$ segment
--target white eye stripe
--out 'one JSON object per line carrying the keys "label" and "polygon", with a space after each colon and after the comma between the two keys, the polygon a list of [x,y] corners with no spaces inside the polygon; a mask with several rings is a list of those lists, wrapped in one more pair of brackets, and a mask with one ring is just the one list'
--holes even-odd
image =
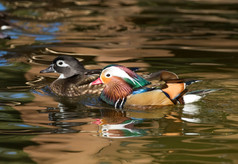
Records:
{"label": "white eye stripe", "polygon": [[125,72],[119,68],[114,66],[106,68],[103,72],[104,72],[106,77],[107,77],[108,73],[110,76],[116,76],[124,78],[130,78],[130,76]]}
{"label": "white eye stripe", "polygon": [[132,78],[124,71],[117,67],[114,66],[106,68],[103,72],[105,72],[105,76],[107,77],[107,74],[110,74],[110,76],[115,76],[123,78],[127,78],[132,80]]}
{"label": "white eye stripe", "polygon": [[57,66],[62,67],[69,67],[69,65],[62,60],[58,60],[56,63]]}
{"label": "white eye stripe", "polygon": [[[103,71],[105,76],[105,77],[110,78],[111,76],[115,76],[123,78],[126,78],[133,82],[135,84],[139,84],[141,87],[141,84],[135,79],[134,79],[127,74],[124,70],[122,70],[119,68],[115,66],[112,66],[107,68]],[[110,77],[107,77],[107,74],[110,74]]]}

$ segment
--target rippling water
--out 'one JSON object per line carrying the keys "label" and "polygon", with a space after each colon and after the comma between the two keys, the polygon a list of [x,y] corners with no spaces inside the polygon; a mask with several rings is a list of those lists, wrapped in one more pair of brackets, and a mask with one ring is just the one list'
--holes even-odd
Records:
{"label": "rippling water", "polygon": [[[237,163],[238,105],[237,101],[238,71],[238,2],[234,0],[180,0],[133,0],[129,1],[123,0],[108,1],[104,0],[80,1],[65,0],[33,1],[0,0],[0,10],[8,14],[7,19],[14,28],[2,32],[1,36],[9,35],[12,40],[0,39],[0,77],[1,81],[0,94],[0,163],[79,163],[134,163]],[[103,107],[96,97],[82,99],[77,102],[66,100],[51,96],[47,87],[58,75],[52,74],[39,75],[39,71],[47,67],[55,57],[60,55],[68,55],[75,56],[84,63],[87,68],[101,68],[112,63],[118,63],[127,66],[135,66],[140,67],[140,73],[144,74],[164,69],[176,72],[181,78],[196,78],[204,81],[191,85],[190,90],[213,88],[222,89],[207,96],[200,102],[183,106],[167,107],[150,110],[133,110],[119,111]]]}

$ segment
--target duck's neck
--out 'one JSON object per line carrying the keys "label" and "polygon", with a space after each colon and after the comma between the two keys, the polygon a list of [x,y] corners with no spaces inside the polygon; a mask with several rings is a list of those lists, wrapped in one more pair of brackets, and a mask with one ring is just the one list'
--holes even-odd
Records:
{"label": "duck's neck", "polygon": [[50,87],[52,91],[58,95],[62,96],[67,95],[68,97],[68,92],[72,90],[67,89],[73,84],[77,84],[79,82],[84,79],[84,77],[80,75],[75,75],[67,78],[59,78],[55,80],[55,81],[51,83]]}
{"label": "duck's neck", "polygon": [[126,82],[119,80],[113,80],[115,81],[111,82],[107,85],[105,87],[100,96],[101,99],[107,103],[111,105],[114,105],[116,108],[121,106],[123,105],[125,101],[127,96],[131,94],[133,91],[132,87],[128,84]]}
{"label": "duck's neck", "polygon": [[57,80],[67,80],[78,79],[82,79],[86,76],[82,73],[73,73],[75,74],[72,73],[68,75],[62,74],[61,73]]}

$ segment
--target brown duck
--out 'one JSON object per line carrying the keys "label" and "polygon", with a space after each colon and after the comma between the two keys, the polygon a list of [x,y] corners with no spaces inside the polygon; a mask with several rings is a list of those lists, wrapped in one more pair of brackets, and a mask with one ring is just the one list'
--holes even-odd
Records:
{"label": "brown duck", "polygon": [[60,96],[71,97],[75,97],[87,94],[98,94],[103,90],[102,85],[96,86],[88,85],[97,78],[101,70],[97,69],[95,69],[89,70],[84,68],[83,64],[76,59],[76,58],[69,56],[60,56],[56,58],[55,58],[52,63],[49,67],[45,69],[40,71],[40,73],[52,73],[52,72],[60,74],[60,76],[56,80],[51,83],[50,87],[52,91],[53,92],[57,95]]}

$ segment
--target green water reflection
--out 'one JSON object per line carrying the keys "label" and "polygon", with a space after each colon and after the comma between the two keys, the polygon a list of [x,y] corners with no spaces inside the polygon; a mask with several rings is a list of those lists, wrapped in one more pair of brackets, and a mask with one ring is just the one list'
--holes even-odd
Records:
{"label": "green water reflection", "polygon": [[28,154],[23,151],[23,149],[27,146],[31,145],[35,145],[37,143],[32,142],[31,140],[34,136],[33,134],[27,135],[24,134],[27,133],[32,129],[38,129],[38,127],[31,126],[23,122],[20,116],[20,113],[13,108],[9,106],[0,106],[0,133],[1,131],[0,139],[1,137],[0,146],[0,155],[1,161],[0,163],[35,163],[29,156]]}
{"label": "green water reflection", "polygon": [[[17,62],[10,62],[6,60],[2,60],[0,75],[1,84],[0,99],[0,134],[1,132],[0,139],[1,137],[0,146],[0,163],[35,163],[29,156],[28,154],[23,151],[26,146],[33,145],[37,144],[31,141],[34,136],[34,132],[42,128],[36,126],[27,124],[23,121],[21,117],[21,113],[14,108],[14,106],[18,106],[31,101],[35,98],[30,92],[25,89],[25,91],[20,91],[16,89],[7,89],[13,86],[24,86],[26,81],[24,77],[24,73],[28,70],[30,66],[26,64]],[[22,90],[22,88],[19,89]]]}
{"label": "green water reflection", "polygon": [[[177,0],[169,1],[140,0],[126,1],[122,0],[106,1],[35,1],[0,0],[0,9],[8,14],[7,20],[13,25],[12,29],[0,32],[10,35],[12,40],[0,40],[0,106],[0,163],[79,163],[127,163],[237,163],[237,129],[238,125],[237,98],[238,76],[237,61],[237,35],[237,15],[238,11],[237,2],[230,0],[226,1],[218,0],[192,1],[188,0],[182,1]],[[101,68],[108,64],[117,63],[127,66],[136,66],[140,67],[139,73],[144,74],[163,69],[175,72],[181,77],[204,80],[190,86],[190,90],[217,88],[222,89],[205,97],[197,103],[180,106],[160,108],[148,111],[140,110],[130,110],[118,111],[104,105],[95,96],[83,98],[77,100],[57,98],[51,95],[47,87],[57,76],[52,74],[46,75],[39,74],[39,71],[47,67],[55,57],[61,55],[71,55],[80,59],[87,68]]]}

